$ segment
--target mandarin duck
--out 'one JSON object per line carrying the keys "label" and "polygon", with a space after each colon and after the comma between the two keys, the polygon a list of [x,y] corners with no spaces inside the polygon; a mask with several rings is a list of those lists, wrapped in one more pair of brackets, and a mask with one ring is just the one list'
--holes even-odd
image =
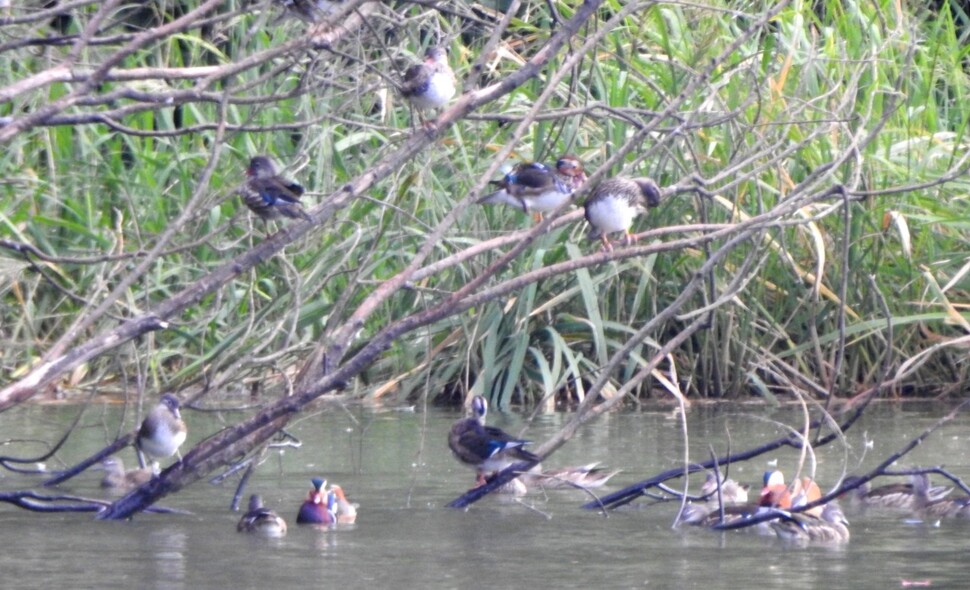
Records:
{"label": "mandarin duck", "polygon": [[[754,514],[759,506],[749,504],[748,491],[748,486],[740,484],[734,480],[721,478],[720,489],[720,498],[718,494],[718,479],[714,472],[708,471],[705,480],[700,489],[700,501],[686,504],[680,518],[684,523],[710,526],[720,521],[719,498],[723,501],[725,508],[725,521],[737,519]],[[745,507],[739,510],[733,510],[737,507]]]}
{"label": "mandarin duck", "polygon": [[778,519],[771,522],[771,527],[779,538],[791,541],[812,541],[836,543],[849,541],[850,536],[848,522],[837,502],[833,501],[822,506],[818,516],[806,512],[786,514]]}
{"label": "mandarin duck", "polygon": [[186,440],[187,432],[187,427],[181,416],[179,408],[179,401],[174,395],[166,393],[161,398],[159,403],[144,419],[138,432],[136,440],[136,447],[153,460],[169,457],[177,453],[179,448]]}
{"label": "mandarin duck", "polygon": [[573,194],[587,179],[583,164],[576,156],[564,155],[556,163],[555,167],[533,162],[519,164],[500,181],[490,181],[501,189],[479,199],[477,204],[504,204],[519,208],[526,214],[532,212],[536,221],[541,221],[543,213],[554,211],[570,200]]}
{"label": "mandarin duck", "polygon": [[595,462],[582,466],[568,467],[537,471],[531,470],[519,477],[528,488],[561,489],[575,488],[592,489],[601,487],[622,470],[610,470],[598,467],[599,463]]}
{"label": "mandarin duck", "polygon": [[761,506],[784,509],[790,509],[792,506],[792,491],[786,483],[783,473],[777,469],[773,471],[769,471],[764,474],[763,486],[757,503]]}
{"label": "mandarin duck", "polygon": [[714,471],[708,471],[706,475],[705,480],[700,489],[701,496],[708,499],[708,503],[713,503],[716,508],[718,500],[718,487],[720,487],[720,496],[725,505],[738,504],[744,504],[749,501],[748,494],[748,486],[740,484],[736,481],[730,478],[726,479],[721,478],[720,486],[718,484],[718,478]]}
{"label": "mandarin duck", "polygon": [[[713,472],[708,472],[701,487],[701,495],[706,501],[686,504],[679,519],[687,524],[712,528],[742,522],[756,516],[776,511],[768,498],[772,493],[786,488],[782,475],[779,471],[776,476],[769,473],[765,474],[765,488],[757,501],[752,503],[748,501],[748,489],[731,479],[721,481],[721,498],[724,502],[723,511],[718,501],[717,490],[718,486],[717,477]],[[755,531],[761,534],[771,534],[770,525],[765,522],[755,525]]]}
{"label": "mandarin duck", "polygon": [[914,488],[914,511],[923,518],[930,518],[953,517],[970,518],[970,497],[954,498],[950,499],[941,497],[934,498],[931,494],[931,489],[928,476],[924,473],[911,475],[911,482]]}
{"label": "mandarin duck", "polygon": [[[722,497],[725,497],[722,521],[722,509],[718,505],[716,499],[705,503],[687,504],[681,515],[681,521],[687,524],[719,529],[726,525],[738,525],[756,517],[761,518],[768,514],[769,518],[749,527],[732,527],[736,528],[750,528],[758,534],[777,534],[772,525],[780,518],[789,518],[793,516],[789,511],[792,507],[792,494],[784,479],[782,472],[775,470],[764,474],[764,485],[756,503],[728,504],[725,493],[726,481],[722,486]],[[708,491],[716,492],[716,485],[710,475],[704,486]],[[810,491],[802,496],[806,498],[814,496],[814,491],[808,486]],[[796,481],[796,496],[802,485]],[[819,518],[811,515],[804,515],[813,518]],[[745,489],[744,497],[748,496]]]}
{"label": "mandarin duck", "polygon": [[628,245],[636,241],[636,237],[630,232],[634,219],[648,208],[656,207],[660,204],[662,193],[658,185],[650,178],[640,178],[630,179],[618,177],[601,183],[584,204],[585,218],[591,227],[588,238],[601,240],[605,251],[612,251],[613,246],[608,237],[609,233],[624,232],[623,244]]}
{"label": "mandarin duck", "polygon": [[248,511],[241,518],[237,525],[237,531],[262,535],[269,537],[283,537],[287,531],[287,525],[284,519],[274,511],[263,506],[260,495],[254,494],[250,498]]}
{"label": "mandarin duck", "polygon": [[[804,477],[801,480],[794,482],[792,487],[791,504],[792,508],[798,508],[814,502],[822,497],[822,493],[817,483],[812,478]],[[815,517],[821,517],[825,505],[817,505],[803,512]]]}
{"label": "mandarin duck", "polygon": [[[892,483],[873,488],[868,481],[846,494],[850,502],[866,508],[887,508],[907,510],[913,510],[916,505],[916,487],[911,483]],[[952,491],[952,487],[940,486],[932,486],[926,491],[927,501],[934,501],[944,498]],[[859,478],[853,476],[845,479],[843,486],[850,485]]]}
{"label": "mandarin duck", "polygon": [[334,496],[336,505],[337,522],[343,524],[350,524],[355,523],[357,515],[357,505],[348,501],[341,486],[334,484],[329,487]]}
{"label": "mandarin duck", "polygon": [[522,447],[531,441],[515,438],[498,428],[486,426],[487,402],[483,396],[476,394],[471,403],[472,416],[456,421],[451,428],[448,440],[449,446],[456,458],[461,462],[476,469],[478,476],[477,481],[478,485],[485,483],[485,474],[500,471],[520,461],[538,462],[540,458]]}
{"label": "mandarin duck", "polygon": [[290,218],[301,218],[310,222],[310,216],[305,212],[300,200],[305,191],[301,185],[287,180],[277,175],[275,167],[269,158],[262,156],[257,156],[252,158],[246,171],[247,180],[241,190],[241,194],[247,207],[264,220],[271,220],[282,216]]}
{"label": "mandarin duck", "polygon": [[321,478],[311,478],[313,487],[309,492],[307,497],[301,506],[297,518],[297,524],[314,524],[331,525],[337,523],[337,507],[335,494],[331,491],[326,490],[327,481]]}
{"label": "mandarin duck", "polygon": [[[785,484],[785,478],[781,471],[775,470],[766,472],[764,476],[764,486],[759,498],[759,505],[785,510],[802,507],[819,499],[823,496],[820,489],[815,481],[808,477],[794,481],[790,486]],[[824,506],[819,504],[802,513],[817,518],[821,516]]]}
{"label": "mandarin duck", "polygon": [[[722,518],[722,509],[715,504],[707,503],[690,503],[685,505],[680,517],[680,522],[694,526],[714,529],[718,529],[726,525],[735,525],[765,514],[779,514],[779,511],[773,508],[751,503],[724,505]],[[766,520],[750,527],[737,527],[741,528],[750,528],[753,532],[764,535],[773,534],[770,525],[771,520]]]}
{"label": "mandarin duck", "polygon": [[122,492],[126,492],[147,482],[152,478],[152,473],[150,469],[138,468],[126,471],[122,459],[115,457],[108,457],[103,460],[99,469],[106,471],[100,483],[101,487],[113,491]]}
{"label": "mandarin duck", "polygon": [[431,47],[426,50],[424,62],[409,67],[404,74],[400,90],[402,95],[417,109],[419,118],[426,126],[431,125],[423,118],[423,111],[440,108],[447,104],[456,95],[456,81],[455,76],[448,62],[446,49],[440,47]]}
{"label": "mandarin duck", "polygon": [[539,464],[499,488],[496,492],[516,496],[522,496],[535,491],[541,491],[576,488],[581,489],[592,489],[601,487],[622,470],[609,470],[598,467],[598,463],[592,463],[587,465],[543,470]]}

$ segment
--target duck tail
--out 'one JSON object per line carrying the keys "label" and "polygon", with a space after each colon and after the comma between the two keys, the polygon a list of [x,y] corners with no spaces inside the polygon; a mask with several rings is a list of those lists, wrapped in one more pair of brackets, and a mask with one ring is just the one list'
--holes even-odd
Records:
{"label": "duck tail", "polygon": [[522,200],[512,195],[506,190],[503,188],[478,199],[476,203],[481,205],[490,204],[504,204],[518,208],[522,208],[523,206]]}

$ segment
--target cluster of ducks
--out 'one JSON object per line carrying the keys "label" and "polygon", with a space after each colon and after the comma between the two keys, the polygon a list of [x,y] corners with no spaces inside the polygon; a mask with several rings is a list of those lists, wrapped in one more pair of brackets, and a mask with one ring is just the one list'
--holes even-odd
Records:
{"label": "cluster of ducks", "polygon": [[499,491],[517,496],[539,489],[553,489],[576,488],[590,489],[602,486],[619,471],[600,468],[597,462],[582,466],[543,470],[539,463],[540,457],[522,448],[531,441],[515,438],[497,427],[485,425],[488,407],[486,399],[479,394],[472,398],[470,407],[471,415],[455,422],[450,429],[448,439],[449,448],[459,462],[476,470],[476,487],[485,484],[491,476],[517,463],[524,462],[532,463],[533,467],[503,486]]}
{"label": "cluster of ducks", "polygon": [[[328,486],[327,480],[314,477],[311,481],[313,486],[300,508],[296,520],[298,524],[324,525],[328,527],[339,524],[352,524],[356,522],[358,506],[348,500],[341,486],[334,484]],[[242,516],[237,525],[237,531],[272,537],[281,537],[287,533],[287,522],[273,510],[264,506],[260,495],[252,494],[249,500],[248,511]],[[106,472],[101,482],[101,487],[117,492],[126,492],[149,481],[154,475],[151,469],[142,468],[125,471],[122,461],[115,457],[109,457],[102,462],[102,469]]]}
{"label": "cluster of ducks", "polygon": [[[187,427],[180,414],[180,403],[174,395],[166,393],[144,419],[135,438],[136,449],[152,460],[152,468],[139,468],[126,470],[121,458],[112,456],[103,460],[100,467],[105,473],[101,481],[101,486],[114,492],[123,493],[149,482],[158,471],[158,460],[174,456],[187,437]],[[337,524],[353,524],[356,520],[358,506],[349,502],[341,486],[336,484],[328,485],[324,478],[312,478],[313,486],[300,508],[296,522],[300,524],[313,524],[329,526]],[[239,520],[237,531],[262,534],[268,536],[281,536],[286,533],[287,527],[285,520],[272,510],[263,506],[261,496],[254,494],[250,497],[248,512]]]}
{"label": "cluster of ducks", "polygon": [[[691,525],[719,529],[745,526],[746,521],[757,522],[749,527],[760,534],[774,534],[783,539],[801,541],[844,542],[850,539],[849,524],[838,501],[834,500],[799,512],[791,511],[818,501],[822,496],[819,486],[809,478],[802,478],[787,486],[781,471],[773,470],[765,474],[763,487],[756,502],[749,502],[747,488],[730,479],[722,480],[719,487],[717,477],[709,473],[700,493],[707,501],[687,504],[681,515],[681,522]],[[907,512],[923,520],[950,517],[970,518],[970,497],[947,499],[953,488],[944,486],[931,486],[927,474],[919,473],[910,476],[910,483],[894,483],[873,488],[868,481],[845,494],[841,498],[859,509],[890,509]],[[843,487],[851,487],[852,478],[847,478]]]}
{"label": "cluster of ducks", "polygon": [[[574,193],[587,179],[582,163],[575,156],[565,155],[553,165],[532,162],[520,163],[498,181],[492,181],[500,189],[479,199],[478,204],[506,204],[520,209],[527,214],[532,213],[536,221],[542,221],[542,214],[557,210],[571,199]],[[601,241],[605,251],[612,251],[613,245],[609,238],[610,233],[623,233],[622,243],[627,246],[637,239],[631,232],[634,219],[649,208],[657,207],[661,203],[662,192],[658,185],[650,178],[629,178],[616,177],[602,182],[584,204],[585,217],[590,226],[589,238]],[[300,201],[305,189],[299,184],[279,176],[272,161],[267,156],[257,156],[252,158],[246,171],[247,180],[240,193],[246,206],[264,220],[285,218],[311,220]]]}
{"label": "cluster of ducks", "polygon": [[953,488],[946,486],[931,486],[928,476],[924,473],[910,475],[909,483],[896,483],[873,488],[867,482],[851,492],[850,501],[864,507],[889,508],[910,512],[921,519],[928,520],[951,517],[970,518],[970,497],[947,498]]}
{"label": "cluster of ducks", "polygon": [[[327,487],[327,481],[321,478],[312,478],[313,486],[299,510],[296,520],[297,524],[321,525],[328,527],[339,524],[352,524],[356,522],[357,512],[357,505],[348,501],[340,485],[333,484]],[[259,495],[253,494],[250,498],[248,513],[244,514],[237,525],[237,531],[272,537],[280,537],[287,533],[286,521],[274,511],[264,506]]]}
{"label": "cluster of ducks", "polygon": [[[603,485],[620,471],[600,468],[596,463],[576,467],[542,470],[538,457],[523,448],[530,441],[514,438],[498,428],[485,425],[487,402],[483,396],[475,396],[472,401],[472,416],[455,422],[449,434],[449,446],[459,461],[476,469],[476,485],[484,484],[487,476],[519,461],[533,462],[535,467],[503,487],[502,492],[519,496],[538,489],[595,488]],[[102,487],[118,492],[126,492],[150,481],[158,471],[157,461],[177,454],[187,435],[187,427],[181,416],[179,400],[167,392],[144,419],[136,436],[135,447],[152,461],[152,467],[126,470],[121,459],[113,456],[105,459],[100,467],[105,473],[101,482]],[[348,501],[340,485],[328,485],[324,478],[312,478],[313,486],[300,508],[296,522],[300,524],[335,525],[356,522],[357,506]],[[264,506],[259,495],[253,494],[250,499],[248,511],[239,522],[236,530],[270,536],[280,536],[286,533],[286,521],[272,510]]]}
{"label": "cluster of ducks", "polygon": [[126,492],[147,482],[153,477],[159,467],[157,461],[175,455],[187,436],[187,427],[180,414],[180,403],[174,395],[167,393],[162,395],[159,402],[143,420],[135,439],[135,447],[152,462],[152,468],[138,468],[126,471],[123,462],[120,458],[112,456],[103,460],[100,469],[106,472],[100,484],[104,488],[121,492]]}
{"label": "cluster of ducks", "polygon": [[[710,472],[698,495],[703,500],[686,504],[680,516],[680,523],[713,529],[740,528],[751,528],[758,532],[796,541],[846,542],[850,536],[847,520],[837,499],[803,510],[797,510],[823,498],[817,482],[806,476],[787,485],[782,471],[774,470],[765,474],[761,491],[755,502],[749,502],[748,488],[730,479],[719,479]],[[533,464],[531,468],[497,490],[518,496],[537,489],[576,488],[596,488],[606,483],[617,471],[607,471],[594,464],[543,471],[539,463],[540,457],[523,448],[529,441],[515,437],[498,428],[486,425],[487,401],[481,395],[472,397],[469,416],[454,422],[447,437],[449,446],[457,461],[476,470],[475,487],[483,485],[498,472],[518,463]],[[927,474],[912,475],[909,483],[898,483],[872,488],[868,482],[855,488],[843,498],[858,507],[895,509],[909,511],[923,519],[950,517],[970,518],[970,497],[948,499],[951,487],[931,486]],[[848,477],[843,487],[850,487],[854,482]]]}
{"label": "cluster of ducks", "polygon": [[[821,499],[822,495],[818,483],[807,477],[787,484],[781,471],[774,470],[765,474],[762,488],[756,502],[749,502],[748,488],[730,479],[720,479],[709,472],[698,501],[686,504],[679,520],[685,524],[716,529],[747,527],[746,521],[759,521],[749,528],[790,540],[843,542],[850,538],[848,523],[837,500],[800,511],[795,510]],[[531,467],[500,488],[499,492],[520,496],[536,490],[576,488],[590,489],[602,486],[619,471],[600,468],[597,463],[574,467],[543,470],[538,456],[524,448],[530,441],[518,438],[485,423],[489,406],[484,396],[476,395],[471,400],[470,415],[453,423],[448,435],[448,445],[456,459],[476,471],[475,486],[484,485],[495,474],[517,463],[528,463]],[[926,473],[911,475],[909,483],[896,483],[873,488],[867,482],[844,495],[842,499],[863,508],[886,508],[907,511],[922,519],[935,519],[947,517],[970,518],[970,497],[948,498],[952,487],[931,486]],[[136,448],[154,461],[175,455],[186,438],[187,428],[181,417],[178,400],[173,394],[164,394],[157,405],[143,420],[135,441]],[[348,501],[342,487],[320,478],[312,478],[313,485],[297,515],[296,523],[328,526],[355,523],[358,506]],[[285,520],[263,504],[260,495],[250,497],[249,509],[236,526],[238,531],[269,536],[283,536],[287,529]],[[126,470],[120,458],[108,457],[101,465],[105,472],[101,486],[117,491],[127,491],[150,481],[158,467]],[[843,487],[851,487],[852,479],[848,477]]]}
{"label": "cluster of ducks", "polygon": [[702,496],[709,499],[705,502],[692,503],[685,506],[680,519],[682,523],[716,529],[742,525],[749,520],[762,520],[751,527],[761,534],[774,534],[784,539],[836,542],[848,541],[850,535],[847,521],[838,503],[834,501],[799,512],[791,511],[814,502],[822,497],[819,486],[811,478],[802,478],[787,486],[782,472],[775,470],[765,474],[763,487],[756,503],[749,502],[747,488],[730,479],[721,481],[719,490],[717,477],[710,473],[701,489]]}
{"label": "cluster of ducks", "polygon": [[[543,213],[555,211],[566,204],[587,179],[583,164],[577,157],[568,154],[560,157],[554,165],[532,162],[519,163],[499,181],[491,181],[500,189],[479,199],[478,204],[503,204],[515,207],[541,221]],[[631,244],[636,238],[630,231],[635,218],[646,210],[660,205],[662,194],[660,187],[651,179],[615,177],[601,182],[584,203],[585,217],[590,226],[589,239],[602,241],[604,250],[611,251],[614,247],[608,235],[623,232],[623,245]],[[297,183],[279,176],[272,161],[267,156],[254,156],[246,171],[247,180],[239,191],[246,206],[262,219],[288,218],[310,220],[300,201],[305,189]],[[434,126],[424,119],[423,111],[444,107],[456,94],[456,80],[443,47],[431,47],[426,51],[424,63],[411,66],[404,74],[400,86],[400,92],[414,107],[426,128]],[[310,2],[291,2],[295,5],[314,4]]]}

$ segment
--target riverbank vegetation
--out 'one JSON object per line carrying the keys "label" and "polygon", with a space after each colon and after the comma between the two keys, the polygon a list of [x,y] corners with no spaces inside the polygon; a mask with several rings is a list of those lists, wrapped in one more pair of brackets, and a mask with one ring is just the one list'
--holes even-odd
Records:
{"label": "riverbank vegetation", "polygon": [[[310,205],[337,205],[245,269],[168,313],[169,328],[117,343],[44,379],[61,389],[279,391],[358,306],[412,263],[421,268],[362,317],[351,351],[403,319],[443,305],[475,277],[490,296],[401,334],[349,381],[355,395],[398,399],[482,392],[497,402],[581,399],[605,370],[610,391],[637,380],[632,395],[647,399],[670,387],[691,398],[789,394],[850,396],[891,378],[890,395],[947,395],[965,389],[968,213],[965,148],[967,78],[962,25],[948,8],[912,13],[890,2],[760,4],[603,3],[564,47],[516,88],[470,109],[455,106],[434,137],[395,162],[388,159],[416,142],[407,107],[394,91],[399,75],[431,42],[447,45],[466,96],[523,70],[578,7],[573,3],[524,3],[503,27],[503,13],[456,4],[440,11],[410,2],[381,8],[360,2],[345,16],[353,30],[315,30],[267,3],[155,3],[149,8],[98,3],[11,15],[5,27],[4,158],[4,370],[12,381],[126,321],[152,314],[231,260],[245,257],[279,227],[255,221],[235,194],[250,155],[268,153],[310,190]],[[567,151],[581,156],[594,178],[648,175],[669,189],[664,205],[637,223],[641,245],[599,258],[577,213],[538,231],[520,211],[470,205],[507,160],[552,160]],[[657,351],[701,317],[704,321],[660,358]],[[340,198],[342,188],[376,171],[365,190]],[[523,240],[529,245],[498,268],[492,266]]]}
{"label": "riverbank vegetation", "polygon": [[[457,402],[479,392],[501,407],[513,402],[539,407],[592,400],[807,398],[837,402],[881,396],[961,396],[967,383],[969,237],[965,15],[945,5],[935,12],[889,2],[511,2],[508,13],[478,4],[348,1],[330,23],[311,25],[286,17],[274,2],[163,1],[151,3],[75,2],[44,9],[13,8],[4,21],[0,88],[3,258],[0,409],[33,398],[91,392],[130,397],[174,389],[191,406],[245,398],[271,403],[262,414],[221,434],[203,470],[259,443],[310,402],[327,395],[388,403]],[[665,189],[663,203],[634,224],[640,241],[605,252],[587,238],[581,210],[567,209],[536,224],[519,210],[474,204],[508,165],[523,160],[552,161],[565,152],[581,157],[591,178],[575,197],[580,204],[604,177],[649,175]],[[312,222],[261,222],[236,195],[249,157],[267,153],[302,185]],[[448,47],[462,94],[425,127],[397,93],[401,73],[433,43]]]}

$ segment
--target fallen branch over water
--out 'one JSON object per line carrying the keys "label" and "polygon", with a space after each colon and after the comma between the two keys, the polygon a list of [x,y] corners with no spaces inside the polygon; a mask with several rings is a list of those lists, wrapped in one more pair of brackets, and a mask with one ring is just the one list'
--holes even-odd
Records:
{"label": "fallen branch over water", "polygon": [[[0,502],[8,503],[33,512],[55,513],[74,512],[101,512],[111,505],[110,501],[89,498],[80,496],[66,495],[47,495],[29,491],[16,491],[14,492],[0,492]],[[153,506],[146,508],[145,512],[165,514],[191,514],[186,511],[162,507]]]}

